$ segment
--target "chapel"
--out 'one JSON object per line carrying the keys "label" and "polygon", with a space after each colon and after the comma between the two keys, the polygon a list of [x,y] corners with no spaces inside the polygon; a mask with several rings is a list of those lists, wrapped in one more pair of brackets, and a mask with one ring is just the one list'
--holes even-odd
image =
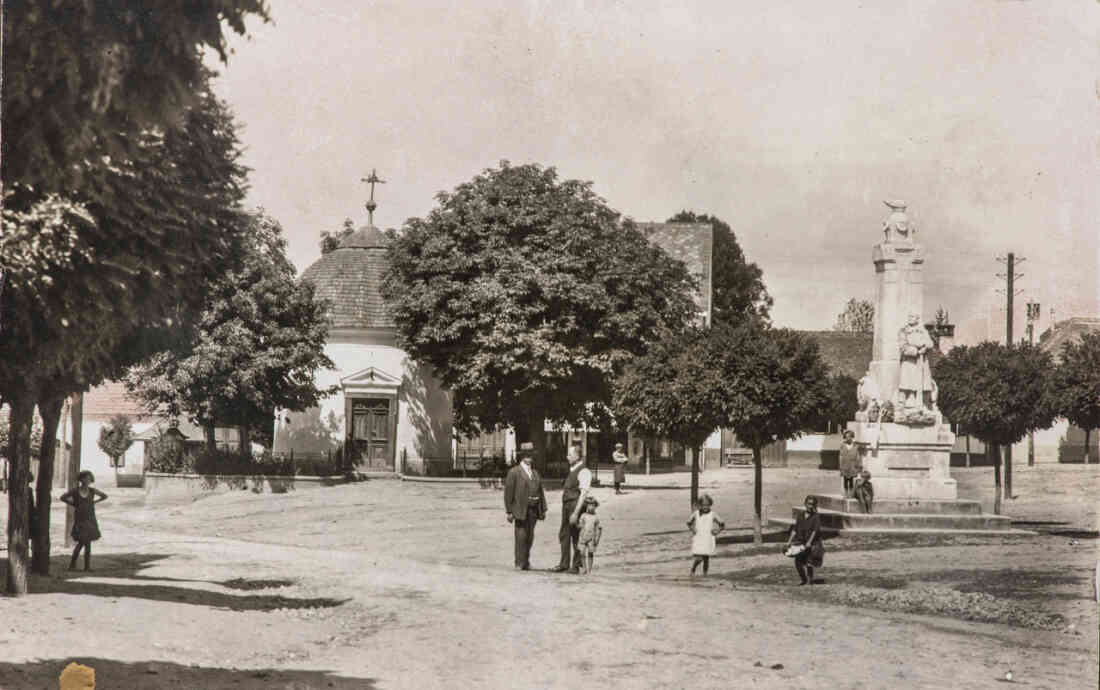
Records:
{"label": "chapel", "polygon": [[314,408],[301,413],[281,413],[277,416],[273,450],[278,455],[316,459],[343,447],[347,462],[361,472],[391,472],[420,469],[432,462],[451,462],[453,447],[453,416],[451,400],[428,367],[415,362],[397,344],[397,327],[382,298],[380,286],[386,267],[387,236],[373,225],[374,199],[368,204],[369,223],[344,238],[305,270],[300,279],[314,285],[316,296],[328,302],[329,336],[324,350],[336,368],[316,371],[315,378],[318,388],[334,387],[336,391]]}

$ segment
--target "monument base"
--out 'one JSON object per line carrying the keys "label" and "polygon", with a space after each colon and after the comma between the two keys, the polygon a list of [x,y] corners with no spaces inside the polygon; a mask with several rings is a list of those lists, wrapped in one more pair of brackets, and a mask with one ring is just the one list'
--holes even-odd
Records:
{"label": "monument base", "polygon": [[[983,514],[979,501],[961,500],[874,499],[871,513],[864,513],[856,500],[836,495],[816,495],[823,532],[842,535],[884,533],[909,534],[913,533],[1032,534],[1026,531],[1011,528],[1011,517]],[[792,519],[769,519],[770,524],[789,527],[803,510],[803,506],[792,506]]]}
{"label": "monument base", "polygon": [[876,501],[890,499],[953,500],[957,498],[956,481],[950,477],[950,454],[956,438],[947,424],[917,427],[893,423],[877,423],[857,421],[848,423],[848,429],[854,432],[863,468],[870,472]]}

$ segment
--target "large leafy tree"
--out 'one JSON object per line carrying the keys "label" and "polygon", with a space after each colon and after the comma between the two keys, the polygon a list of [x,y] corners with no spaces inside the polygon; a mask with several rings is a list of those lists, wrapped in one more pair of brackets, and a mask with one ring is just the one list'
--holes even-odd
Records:
{"label": "large leafy tree", "polygon": [[315,298],[313,285],[295,280],[295,269],[286,256],[286,242],[279,224],[260,210],[250,216],[246,253],[241,264],[216,281],[186,347],[162,352],[143,365],[132,370],[126,381],[130,391],[152,409],[161,409],[174,416],[185,415],[205,429],[208,447],[214,444],[214,424],[241,428],[244,453],[254,430],[262,430],[259,438],[268,444],[275,409],[300,411],[313,406],[331,391],[315,387],[315,370],[334,366],[323,351],[328,331],[324,303]]}
{"label": "large leafy tree", "polygon": [[[1050,426],[1056,413],[1049,387],[1054,370],[1050,356],[1037,347],[1026,344],[1007,346],[991,342],[985,342],[975,346],[959,346],[935,363],[934,374],[939,388],[938,404],[947,419],[965,427],[969,433],[985,442],[999,447],[1008,446],[1020,440],[1029,432]],[[999,449],[994,449],[995,491],[994,512],[1000,515],[1002,502],[1001,479],[1001,463]]]}
{"label": "large leafy tree", "polygon": [[712,322],[717,323],[737,323],[748,317],[768,319],[773,300],[766,290],[761,269],[753,262],[748,262],[729,224],[715,216],[684,210],[669,218],[668,222],[711,223],[714,229],[714,237],[712,255]]}
{"label": "large leafy tree", "polygon": [[806,335],[793,330],[767,328],[753,320],[735,328],[727,328],[712,340],[715,346],[711,354],[711,365],[718,372],[722,387],[715,397],[721,400],[725,427],[733,429],[741,443],[752,449],[754,469],[754,542],[762,543],[762,449],[769,444],[798,437],[812,419],[827,408],[830,398],[830,382],[827,366],[821,358],[817,343]]}
{"label": "large leafy tree", "polygon": [[265,0],[200,0],[184,3],[161,0],[137,4],[129,0],[97,0],[93,2],[58,2],[51,0],[15,0],[4,5],[3,22],[4,46],[2,72],[4,76],[2,174],[6,188],[19,183],[40,193],[69,191],[95,173],[104,154],[117,161],[136,158],[148,130],[180,127],[204,79],[204,52],[214,50],[223,61],[227,58],[226,32],[244,35],[246,18],[268,19]]}
{"label": "large leafy tree", "polygon": [[[13,481],[25,481],[29,467],[29,422],[36,402],[44,419],[43,461],[38,477],[38,510],[48,515],[56,428],[64,397],[121,374],[126,367],[169,345],[178,325],[200,309],[208,282],[239,260],[246,225],[239,205],[245,193],[244,170],[238,163],[239,150],[230,113],[205,84],[194,94],[178,128],[147,130],[135,137],[128,160],[97,156],[95,174],[84,176],[80,185],[62,195],[40,195],[37,189],[17,183],[5,199],[0,257],[3,280],[0,299],[0,394],[11,406],[11,448]],[[25,495],[9,495],[9,592],[26,592]],[[48,522],[40,519],[43,561],[42,568],[48,567]]]}
{"label": "large leafy tree", "polygon": [[[758,319],[747,319],[741,325],[720,324],[701,332],[692,331],[685,335],[671,334],[652,346],[647,354],[634,360],[616,383],[614,412],[620,424],[644,433],[669,437],[697,449],[714,429],[722,426],[733,429],[740,441],[753,450],[755,474],[755,504],[754,539],[762,542],[762,448],[770,443],[797,437],[814,417],[821,414],[829,402],[829,376],[815,341],[804,335],[787,329],[772,329]],[[693,462],[692,502],[697,498],[697,463]]]}
{"label": "large leafy tree", "polygon": [[1100,426],[1100,333],[1084,333],[1079,340],[1065,342],[1060,355],[1060,362],[1055,371],[1051,389],[1057,413],[1085,431],[1085,463],[1089,463],[1089,437],[1092,430]]}
{"label": "large leafy tree", "polygon": [[724,330],[691,328],[681,333],[665,332],[665,337],[651,345],[646,354],[631,361],[614,383],[613,409],[617,425],[647,436],[669,438],[692,450],[691,502],[694,507],[698,497],[699,450],[708,436],[725,421],[722,373],[712,366],[712,353],[718,348],[710,339],[726,335]]}
{"label": "large leafy tree", "polygon": [[503,426],[515,426],[520,440],[533,440],[542,459],[546,436],[540,432],[545,419],[567,422],[592,421],[595,412],[610,403],[612,380],[630,358],[642,353],[661,327],[678,331],[697,316],[690,290],[695,286],[684,265],[657,248],[592,191],[591,183],[559,179],[555,170],[534,165],[512,166],[505,162],[438,196],[438,206],[425,218],[411,218],[390,245],[383,292],[398,325],[400,341],[412,357],[432,366],[453,396],[457,428],[468,435]]}
{"label": "large leafy tree", "polygon": [[832,330],[838,331],[860,333],[869,333],[873,332],[874,312],[874,306],[869,300],[857,300],[853,298],[847,302],[843,311],[838,316]]}

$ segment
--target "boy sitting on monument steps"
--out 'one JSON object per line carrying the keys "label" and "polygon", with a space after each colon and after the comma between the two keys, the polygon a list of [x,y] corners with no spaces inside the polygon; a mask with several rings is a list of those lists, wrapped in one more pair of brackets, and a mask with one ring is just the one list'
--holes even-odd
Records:
{"label": "boy sitting on monument steps", "polygon": [[867,470],[862,470],[859,475],[855,478],[854,495],[864,513],[870,514],[872,511],[872,506],[874,494],[873,486],[871,482],[871,473]]}

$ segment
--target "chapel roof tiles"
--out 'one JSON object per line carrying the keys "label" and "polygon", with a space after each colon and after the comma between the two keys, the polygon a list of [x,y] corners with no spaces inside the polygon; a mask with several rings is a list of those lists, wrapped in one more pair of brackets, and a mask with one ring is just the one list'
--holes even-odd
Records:
{"label": "chapel roof tiles", "polygon": [[364,226],[341,241],[338,247],[326,253],[303,272],[301,279],[314,284],[316,296],[328,302],[328,316],[331,328],[395,328],[395,323],[382,298],[380,287],[383,275],[388,267],[386,256],[388,238],[374,226]]}

